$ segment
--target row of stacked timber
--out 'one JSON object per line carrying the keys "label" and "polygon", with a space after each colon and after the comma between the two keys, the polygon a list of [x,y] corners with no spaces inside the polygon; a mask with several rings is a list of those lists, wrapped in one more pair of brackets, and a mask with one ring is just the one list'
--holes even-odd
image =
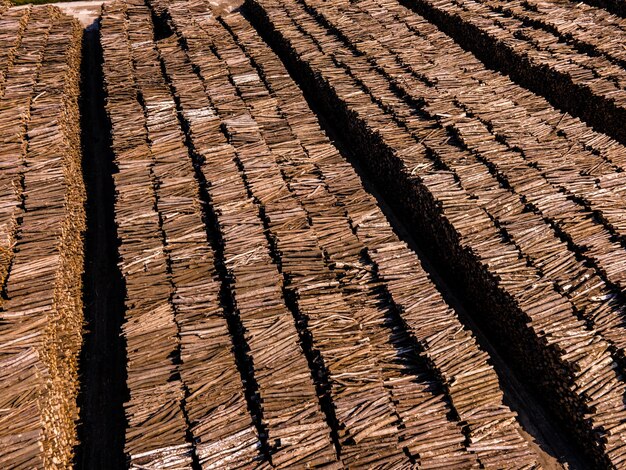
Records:
{"label": "row of stacked timber", "polygon": [[116,212],[122,271],[127,288],[125,334],[128,358],[126,451],[132,468],[366,467],[387,468],[537,468],[541,465],[532,445],[524,437],[515,415],[505,404],[498,378],[486,354],[448,306],[408,246],[399,239],[353,169],[326,137],[301,93],[280,62],[239,13],[217,20],[205,2],[152,2],[158,18],[170,21],[153,28],[151,11],[139,0],[106,4],[101,31],[108,113],[112,122],[115,159]]}
{"label": "row of stacked timber", "polygon": [[28,7],[0,12],[0,221],[0,283],[2,291],[0,306],[0,468],[67,468],[71,465],[76,438],[78,379],[78,358],[82,342],[82,293],[84,210],[85,196],[81,165],[79,111],[78,107],[82,29],[76,21],[52,7]]}
{"label": "row of stacked timber", "polygon": [[626,17],[626,2],[623,0],[583,0],[586,4],[600,8],[606,9],[614,14],[622,17]]}
{"label": "row of stacked timber", "polygon": [[[104,57],[103,69],[107,98],[106,106],[111,121],[113,149],[118,172],[114,174],[116,196],[115,217],[120,244],[120,267],[126,287],[126,308],[123,332],[127,348],[127,384],[130,397],[125,406],[127,425],[125,450],[130,459],[130,468],[183,468],[191,466],[191,445],[187,439],[187,425],[182,404],[186,397],[178,362],[181,354],[181,330],[174,317],[171,284],[161,218],[156,205],[154,160],[149,140],[144,108],[138,100],[139,91],[130,40],[129,21],[126,3],[114,3],[104,9],[101,24],[101,39]],[[143,37],[149,46],[152,42],[152,32],[146,29],[147,23],[133,34],[136,39]]]}
{"label": "row of stacked timber", "polygon": [[524,86],[547,97],[551,103],[571,113],[626,144],[626,130],[622,124],[626,118],[626,75],[623,42],[625,24],[622,18],[612,15],[605,10],[580,3],[563,0],[535,0],[510,2],[497,0],[403,0],[404,4],[421,14],[455,39],[458,43],[472,52],[490,67],[502,71]]}
{"label": "row of stacked timber", "polygon": [[430,239],[442,261],[465,288],[485,329],[498,339],[545,398],[553,412],[570,428],[588,454],[600,465],[620,466],[625,460],[626,408],[624,404],[624,317],[623,276],[626,259],[620,228],[624,211],[621,160],[626,152],[620,144],[549,106],[547,102],[488,69],[424,19],[394,1],[376,0],[331,3],[315,0],[251,0],[246,2],[258,26],[304,86],[323,103],[325,110],[388,197],[421,234]]}

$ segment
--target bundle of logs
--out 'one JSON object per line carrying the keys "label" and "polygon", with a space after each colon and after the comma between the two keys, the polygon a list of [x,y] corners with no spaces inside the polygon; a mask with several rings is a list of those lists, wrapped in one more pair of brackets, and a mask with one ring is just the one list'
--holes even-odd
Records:
{"label": "bundle of logs", "polygon": [[2,301],[0,305],[0,468],[66,468],[71,465],[76,437],[78,378],[77,363],[82,341],[82,291],[84,211],[85,196],[81,166],[80,130],[78,106],[82,29],[77,22],[53,7],[31,7],[24,9],[11,9],[0,15],[0,233],[0,281],[2,288]]}
{"label": "bundle of logs", "polygon": [[623,45],[623,20],[600,9],[561,0],[507,2],[498,0],[436,0],[403,0],[404,4],[426,17],[491,67],[501,71],[535,92],[548,96],[552,103],[583,119],[599,129],[626,144],[626,131],[622,123],[626,117],[626,75]]}
{"label": "bundle of logs", "polygon": [[341,130],[397,209],[431,244],[471,298],[483,327],[498,339],[548,401],[552,410],[571,428],[591,458],[612,466],[623,462],[626,415],[624,396],[624,299],[621,293],[626,254],[618,239],[624,213],[621,192],[622,173],[616,161],[625,149],[610,138],[597,134],[579,122],[553,109],[543,100],[489,70],[425,20],[392,1],[378,0],[332,4],[316,0],[250,0],[248,4],[257,21],[301,82],[323,102],[328,115]]}
{"label": "bundle of logs", "polygon": [[205,468],[259,466],[403,466],[416,462],[424,468],[538,467],[538,459],[523,435],[514,413],[504,403],[497,375],[474,338],[443,299],[409,247],[397,237],[371,194],[367,193],[355,171],[325,136],[302,94],[281,63],[239,13],[217,20],[206,3],[153,1],[151,6],[158,12],[158,31],[171,30],[173,35],[154,41],[151,11],[138,1],[107,4],[101,30],[108,111],[112,122],[117,166],[116,211],[122,268],[128,291],[125,335],[128,346],[128,388],[126,450],[134,468],[198,464]]}

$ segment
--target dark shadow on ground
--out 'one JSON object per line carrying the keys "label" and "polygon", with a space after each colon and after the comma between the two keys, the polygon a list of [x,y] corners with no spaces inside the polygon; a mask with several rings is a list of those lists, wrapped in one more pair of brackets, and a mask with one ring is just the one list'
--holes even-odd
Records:
{"label": "dark shadow on ground", "polygon": [[114,217],[114,187],[112,174],[116,171],[111,144],[111,126],[105,111],[105,96],[103,87],[102,52],[99,37],[99,20],[84,30],[81,93],[81,120],[84,179],[87,191],[87,229],[85,240],[84,309],[86,328],[79,369],[81,385],[79,400],[80,418],[75,463],[76,469],[103,470],[126,468],[126,457],[124,453],[124,441],[126,422],[123,405],[129,395],[126,385],[126,356],[125,343],[121,335],[124,312],[125,287],[118,266],[118,251],[117,232]]}

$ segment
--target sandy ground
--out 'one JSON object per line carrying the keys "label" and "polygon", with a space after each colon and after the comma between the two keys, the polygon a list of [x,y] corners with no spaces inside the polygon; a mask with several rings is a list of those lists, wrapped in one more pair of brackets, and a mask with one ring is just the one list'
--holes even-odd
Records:
{"label": "sandy ground", "polygon": [[[67,14],[73,16],[79,20],[84,27],[90,26],[101,15],[101,8],[103,4],[111,2],[113,0],[92,0],[90,1],[82,1],[54,3],[54,5],[58,7]],[[240,7],[244,2],[244,0],[209,0],[208,3],[217,15],[225,14],[233,11]],[[25,8],[27,5],[23,5],[15,8]]]}
{"label": "sandy ground", "polygon": [[105,1],[79,1],[77,2],[70,2],[56,3],[55,5],[65,12],[67,14],[76,17],[84,27],[87,27],[97,20],[101,13],[101,8]]}
{"label": "sandy ground", "polygon": [[[101,13],[101,8],[103,4],[108,2],[111,0],[97,0],[95,1],[86,1],[68,2],[54,3],[53,5],[60,8],[65,13],[78,19],[84,27],[88,27],[95,21],[98,19]],[[17,9],[28,7],[28,4],[15,7]]]}
{"label": "sandy ground", "polygon": [[244,0],[209,0],[208,3],[216,15],[221,15],[229,13],[235,10],[243,5]]}

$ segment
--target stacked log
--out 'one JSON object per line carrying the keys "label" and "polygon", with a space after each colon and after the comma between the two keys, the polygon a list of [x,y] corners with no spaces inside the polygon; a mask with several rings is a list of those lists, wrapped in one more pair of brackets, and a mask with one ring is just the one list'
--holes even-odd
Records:
{"label": "stacked log", "polygon": [[[574,43],[563,42],[558,36],[515,17],[503,7],[489,8],[497,3],[470,0],[435,2],[428,0],[410,1],[406,5],[423,15],[475,54],[490,67],[502,71],[524,86],[548,98],[552,104],[568,111],[625,144],[626,136],[623,126],[619,125],[626,115],[626,90],[615,78],[616,68],[621,69],[620,63],[611,58],[599,56],[588,48]],[[610,42],[607,46],[614,51],[621,50],[621,42]],[[590,39],[593,34],[586,34],[582,30],[580,34]],[[575,4],[570,4],[569,9],[576,9]],[[617,74],[624,75],[621,70]]]}
{"label": "stacked log", "polygon": [[[297,289],[297,319],[306,323],[313,336],[313,343],[324,347],[328,354],[322,356],[324,375],[344,375],[341,383],[332,383],[331,395],[336,406],[336,417],[346,429],[338,432],[340,441],[355,439],[355,444],[342,449],[342,458],[350,462],[357,458],[366,463],[383,459],[390,463],[402,461],[404,457],[397,445],[395,420],[390,402],[379,383],[377,371],[372,365],[372,355],[348,309],[323,261],[323,257],[306,224],[306,216],[288,191],[278,173],[266,163],[268,150],[260,136],[257,124],[237,101],[226,71],[213,57],[198,56],[198,64],[208,78],[203,85],[174,42],[168,49],[165,44],[160,48],[166,57],[166,65],[190,126],[195,151],[205,158],[204,173],[224,239],[226,264],[235,280],[235,299],[245,327],[246,317],[259,315],[257,322],[266,322],[267,314],[257,298],[264,291],[270,291],[271,285],[263,285],[264,279],[280,286],[284,278],[267,270],[274,265],[265,256],[277,257],[283,273],[289,273],[287,292]],[[323,452],[311,453],[320,443],[320,434],[312,434],[310,445],[302,436],[297,439],[299,450],[294,449],[283,458],[280,447],[273,452],[272,462],[280,467],[328,459]],[[296,421],[279,408],[275,412],[263,395],[263,385],[258,377],[264,418],[268,420],[269,439],[272,440],[273,421],[292,421],[295,430]],[[262,336],[257,334],[248,339],[255,369],[264,365],[255,359],[256,342],[269,343],[276,341],[269,333]],[[239,280],[255,282],[245,290],[258,293],[256,299],[247,300],[242,306],[237,293]],[[214,106],[219,118],[212,129],[201,125],[200,111]],[[273,382],[279,385],[290,377],[284,369],[264,378],[268,389]],[[279,335],[289,331],[287,320],[278,321],[270,316],[268,325]],[[265,221],[277,247],[274,253],[264,254],[268,241],[263,234]],[[185,38],[194,44],[202,38],[198,29]],[[379,431],[377,438],[368,436],[366,429],[370,426]],[[227,144],[226,136],[217,131],[223,125],[232,145]],[[227,147],[220,152],[210,149],[217,144]],[[237,164],[244,166],[246,180]],[[354,424],[343,421],[350,415]],[[260,218],[261,206],[267,220]],[[304,425],[306,415],[297,417]],[[303,363],[303,374],[307,374],[308,367]],[[259,165],[254,172],[248,166]],[[295,362],[290,369],[297,371]],[[363,436],[352,437],[361,431]],[[208,97],[216,101],[209,104]],[[250,218],[254,214],[259,222]],[[192,89],[201,93],[191,94]]]}
{"label": "stacked log", "polygon": [[[130,54],[134,87],[142,98],[140,103],[133,97],[133,106],[142,106],[144,117],[118,114],[123,108],[113,101],[124,97],[122,89],[109,86],[109,109],[115,134],[123,119],[139,120],[145,126],[141,133],[148,157],[147,188],[152,190],[154,207],[171,293],[163,298],[172,314],[170,323],[178,329],[179,357],[177,366],[185,396],[184,401],[166,394],[158,400],[161,407],[171,403],[181,409],[186,421],[179,420],[178,430],[184,425],[193,438],[188,448],[201,466],[208,468],[248,466],[261,457],[286,466],[304,458],[326,462],[335,461],[335,451],[318,400],[294,322],[282,296],[281,281],[271,258],[262,225],[252,203],[242,204],[246,193],[234,192],[228,178],[221,197],[216,183],[211,192],[212,197],[220,201],[217,223],[220,233],[211,235],[217,240],[220,261],[226,267],[228,279],[219,279],[227,288],[234,311],[225,312],[220,301],[220,285],[215,277],[214,255],[203,223],[199,199],[200,189],[176,114],[175,103],[161,75],[159,61],[153,41],[149,10],[137,2],[125,7],[116,2],[105,15],[103,34],[106,50],[121,41],[115,35],[116,29],[128,29],[127,49],[112,55],[110,63],[105,60],[107,83],[115,78],[114,73],[131,67]],[[147,425],[135,418],[135,410],[140,404],[132,395],[149,391],[147,384],[139,389],[132,380],[132,376],[159,366],[147,357],[142,364],[130,356],[136,367],[129,368],[129,387],[132,398],[126,408],[131,426],[127,432],[127,449],[132,465],[160,465],[167,456],[168,448],[179,446],[176,436],[156,436]],[[245,347],[237,346],[251,357],[238,364],[251,392],[248,415],[241,379],[232,353],[228,322],[236,324],[233,341],[245,341]],[[149,425],[155,430],[167,427],[171,416],[164,415],[161,419],[151,419]],[[199,114],[208,130],[215,133],[215,119],[207,112]],[[136,237],[127,237],[120,218],[122,248]],[[126,170],[122,165],[115,186],[121,191]],[[228,164],[227,147],[213,157]],[[125,269],[127,287],[133,273]],[[231,158],[231,169],[237,177],[238,171]],[[118,197],[117,207],[120,214],[124,207]],[[126,332],[127,341],[133,341],[129,328]],[[178,465],[190,465],[190,460],[182,461]],[[150,448],[161,450],[149,455]],[[249,364],[254,364],[254,370],[246,370]],[[146,319],[155,315],[146,311]],[[258,426],[258,438],[252,422]]]}
{"label": "stacked log", "polygon": [[259,439],[249,416],[239,374],[231,350],[231,341],[223,309],[220,304],[220,284],[214,280],[217,276],[213,251],[208,243],[206,229],[204,225],[199,192],[194,170],[176,114],[176,108],[168,87],[160,75],[160,65],[156,49],[151,39],[153,34],[149,9],[136,1],[128,11],[131,42],[138,89],[142,95],[151,153],[154,163],[152,170],[156,190],[157,208],[159,212],[173,291],[172,301],[180,338],[181,377],[187,396],[184,404],[188,422],[193,423],[191,431],[199,464],[211,468],[243,466],[259,458]]}
{"label": "stacked log", "polygon": [[[242,204],[246,199],[244,191],[233,192],[232,183],[224,186],[224,194],[219,193],[218,184],[210,186],[213,203],[218,207],[217,222],[221,229],[224,263],[231,281],[231,294],[245,334],[254,368],[254,376],[262,404],[261,415],[257,417],[267,430],[272,462],[286,466],[294,464],[292,442],[298,442],[300,458],[316,456],[319,462],[333,462],[335,452],[329,437],[329,431],[324,421],[309,373],[305,357],[298,344],[297,330],[282,298],[281,283],[278,271],[272,262],[262,225],[254,213],[254,206]],[[162,78],[163,94],[168,94],[170,116],[176,117],[175,104]],[[152,73],[145,71],[147,76],[153,81],[159,66],[156,62]],[[176,120],[170,121],[176,128],[182,142],[180,125]],[[171,146],[160,151],[172,159]],[[164,103],[154,102],[154,106],[164,110]],[[170,177],[165,166],[161,178]],[[225,154],[217,152],[215,158],[223,158]],[[231,161],[231,171],[236,171],[235,163]],[[150,109],[150,103],[146,100],[146,106]],[[272,355],[270,351],[270,336]]]}
{"label": "stacked log", "polygon": [[[412,304],[409,286],[422,285],[421,295],[429,291],[437,296],[415,257],[395,236],[375,203],[374,198],[363,191],[353,170],[328,143],[323,133],[314,134],[301,126],[293,126],[294,136],[307,143],[302,147],[309,159],[325,161],[325,165],[306,164],[294,157],[283,170],[287,174],[291,174],[294,191],[302,194],[301,198],[317,230],[328,230],[329,216],[332,207],[344,205],[346,212],[343,216],[345,225],[356,231],[354,243],[361,251],[372,250],[368,264],[360,263],[357,257],[349,258],[337,242],[320,237],[330,259],[343,267],[346,272],[340,275],[367,278],[365,271],[371,267],[378,273],[380,278],[388,282],[387,290],[394,309],[402,311],[406,317],[405,324],[409,325],[429,358],[435,374],[445,380],[447,370],[431,350],[428,342],[429,332],[425,331],[424,311],[412,312],[408,305]],[[494,425],[490,431],[494,439],[511,439],[509,446],[504,453],[485,448],[481,449],[470,444],[471,450],[477,454],[481,463],[487,465],[518,465],[532,464],[534,458],[520,441],[514,427],[508,427],[502,420],[499,426]],[[474,367],[474,373],[467,372],[470,377],[480,368],[479,364],[484,360],[484,353],[479,352],[471,337],[463,331],[456,338],[448,337],[447,341],[455,341],[468,347],[466,354],[459,357],[468,371]],[[507,415],[506,421],[512,416],[502,405],[495,375],[491,369],[484,378],[489,390],[483,390],[494,408],[500,408],[503,418]],[[459,403],[462,395],[466,400],[470,391],[461,383],[455,384],[447,383],[453,409],[464,419],[469,418]],[[393,381],[398,377],[391,373],[387,378],[398,406],[408,409],[410,405],[405,402],[408,396],[420,397],[416,390],[410,390],[405,387],[396,390]],[[458,319],[445,313],[439,307],[437,311],[439,334],[443,333],[446,323],[443,318],[448,317],[448,326],[459,327]],[[426,448],[436,448],[437,444],[411,436],[415,442],[421,441],[421,463],[425,466],[431,465]],[[406,426],[410,429],[411,424],[424,426],[419,417],[405,412]],[[274,84],[278,88],[289,86],[297,98],[302,96],[292,82],[283,78],[283,83]],[[314,204],[314,194],[330,200],[321,212],[320,203]],[[350,231],[340,231],[336,225],[332,226],[340,233],[343,240],[350,240]],[[468,419],[470,430],[477,429],[480,420]],[[368,215],[368,223],[355,224],[364,213]],[[265,54],[256,59],[260,65],[266,62],[263,58],[271,55],[265,50]],[[410,267],[399,276],[399,267],[407,262]],[[303,111],[299,110],[293,118],[295,122],[302,120]],[[329,185],[327,196],[318,187],[325,183]],[[381,343],[378,358],[389,352]],[[367,305],[368,300],[373,309],[373,302],[362,294],[360,301]],[[267,118],[267,110],[258,111],[258,119]],[[225,21],[242,20],[236,15],[231,17],[225,17]],[[240,21],[240,25],[247,25],[249,34],[251,28],[248,23]],[[362,265],[360,273],[354,268],[347,267]],[[343,277],[347,292],[352,289]],[[277,148],[285,147],[283,142],[276,144]],[[354,204],[352,198],[359,200],[360,204]],[[367,325],[369,320],[365,317],[362,322]],[[353,305],[358,306],[357,299],[353,299]],[[283,104],[289,113],[288,102]],[[216,31],[213,38],[220,38]],[[446,440],[438,436],[439,442]],[[307,119],[313,119],[310,112]],[[399,264],[397,258],[404,259]],[[435,301],[434,305],[443,305]],[[447,465],[453,465],[449,459]],[[486,445],[486,438],[481,444]],[[372,330],[371,337],[376,336]],[[511,459],[507,464],[505,458]],[[337,212],[337,220],[341,217]]]}
{"label": "stacked log", "polygon": [[82,341],[82,293],[84,210],[85,195],[82,176],[78,100],[82,29],[76,21],[52,7],[35,7],[26,10],[10,11],[1,16],[3,49],[0,59],[2,77],[0,94],[1,152],[2,223],[2,277],[3,302],[0,317],[0,464],[3,468],[66,468],[71,465],[76,437],[78,378],[77,363]]}
{"label": "stacked log", "polygon": [[[412,118],[410,104],[387,100],[386,105],[402,125],[406,126],[419,141],[428,136],[424,146],[441,160],[442,164],[456,175],[478,200],[490,216],[497,221],[519,248],[523,255],[554,281],[588,322],[597,327],[600,334],[608,339],[616,350],[616,359],[623,364],[623,321],[618,302],[608,300],[619,296],[623,285],[619,271],[622,247],[611,239],[620,223],[621,211],[618,193],[601,188],[597,191],[592,190],[596,171],[606,173],[605,181],[620,181],[620,175],[608,161],[607,152],[601,153],[602,159],[589,152],[580,141],[573,144],[579,148],[579,157],[574,152],[565,159],[546,161],[539,156],[536,138],[556,130],[546,129],[547,121],[534,126],[519,118],[529,109],[506,100],[508,89],[483,82],[464,72],[472,57],[459,50],[459,68],[419,61],[417,54],[410,55],[406,47],[400,50],[392,45],[388,50],[399,60],[399,65],[383,64],[383,73],[410,102],[424,103],[422,114],[441,125],[439,131]],[[459,152],[446,161],[446,155],[438,151],[437,139],[448,138],[449,132],[462,141],[462,148],[472,154]],[[445,82],[439,83],[438,76],[459,78],[454,87],[464,92],[444,106],[441,101],[448,91]],[[571,141],[562,136],[556,136],[541,147],[544,154],[553,148],[555,154],[562,148],[573,150]],[[382,34],[388,31],[382,25],[397,23],[408,17],[416,30],[415,18],[405,16],[398,5],[395,14],[390,14],[387,23],[370,24]],[[434,54],[442,46],[454,50],[456,46],[433,31],[433,45],[416,42]],[[580,296],[578,292],[591,290],[591,286],[608,301],[600,308],[592,301],[593,295]],[[591,210],[597,214],[608,213],[603,224],[589,224]],[[354,20],[362,23],[369,20],[360,6]],[[527,238],[531,230],[535,237],[542,232],[545,245],[536,245],[537,238]],[[538,180],[533,191],[524,190],[524,185],[531,180]],[[509,205],[494,205],[492,201],[496,194]],[[586,201],[581,208],[564,196]],[[481,123],[461,115],[466,112],[481,118]],[[406,29],[402,43],[410,43],[410,29]],[[588,269],[576,257],[581,257],[597,269]],[[572,279],[581,279],[582,284],[572,291]],[[569,161],[576,157],[577,168],[572,171]],[[516,120],[502,120],[508,113],[517,116]],[[571,219],[572,214],[578,214],[584,225]],[[498,113],[489,110],[493,103],[498,103]],[[371,85],[377,78],[371,73],[367,78]],[[498,187],[503,181],[509,186],[509,191]],[[488,180],[492,180],[488,194],[484,190]],[[511,193],[519,195],[520,200],[515,203]],[[359,48],[359,52],[367,56],[369,51]],[[418,24],[422,34],[427,26]],[[567,243],[576,247],[569,253]],[[387,5],[386,10],[393,12],[393,5]],[[451,122],[446,113],[457,117]],[[562,177],[567,172],[572,181]],[[616,151],[619,145],[609,142]],[[524,213],[531,208],[536,214]],[[365,10],[377,7],[368,4]],[[348,16],[344,13],[342,19],[345,23]],[[591,233],[595,242],[588,242]],[[544,199],[551,194],[550,203]]]}
{"label": "stacked log", "polygon": [[[1,210],[0,241],[0,281],[4,287],[12,260],[16,238],[17,221],[22,211],[21,203],[22,181],[21,160],[16,156],[23,156],[25,150],[27,127],[29,116],[28,110],[33,96],[33,90],[42,61],[27,60],[29,52],[39,57],[43,53],[50,24],[42,20],[48,12],[43,9],[37,9],[33,21],[29,23],[31,8],[22,10],[12,9],[0,17],[2,50],[0,54],[0,97],[2,109],[1,131],[4,154],[13,158],[3,158],[2,182],[0,186],[1,196],[4,203]],[[8,97],[6,92],[8,86]]]}
{"label": "stacked log", "polygon": [[[569,2],[564,0],[509,2],[501,2],[497,0],[480,0],[479,3],[489,15],[501,15],[509,19],[506,26],[517,38],[526,40],[535,48],[561,61],[568,61],[570,65],[558,67],[567,71],[577,85],[589,88],[593,93],[616,101],[618,105],[622,105],[626,86],[626,54],[622,46],[626,37],[625,27],[623,20],[601,9],[582,4],[573,5]],[[574,23],[577,27],[571,28]]]}
{"label": "stacked log", "polygon": [[[603,313],[596,316],[594,287],[604,289],[603,301],[617,298],[611,287],[620,285],[610,268],[621,256],[621,247],[605,235],[603,241],[582,241],[584,235],[608,233],[609,224],[591,224],[591,211],[584,205],[578,207],[553,188],[558,183],[583,193],[583,186],[566,172],[557,174],[558,163],[534,173],[529,169],[539,163],[538,157],[529,164],[513,152],[513,146],[528,148],[528,155],[538,155],[539,145],[532,147],[526,133],[492,113],[492,125],[509,131],[492,135],[488,126],[475,117],[494,103],[480,100],[470,76],[480,77],[485,87],[501,90],[487,80],[491,77],[474,58],[471,62],[422,19],[406,13],[391,1],[331,5],[314,1],[260,1],[248,3],[260,22],[303,83],[325,100],[326,110],[334,114],[383,186],[394,187],[397,206],[430,237],[448,265],[454,268],[485,314],[484,323],[500,336],[527,371],[543,376],[541,386],[555,413],[577,431],[581,442],[598,461],[619,463],[623,452],[619,435],[623,420],[623,381],[615,371],[623,320],[619,304],[606,304]],[[575,258],[595,242],[596,259],[614,260],[592,273]],[[612,396],[592,391],[597,380],[611,383]],[[565,222],[566,215],[579,214],[562,232],[556,214]],[[498,143],[506,138],[516,142],[508,148]],[[604,317],[613,324],[599,333]],[[548,228],[543,218],[545,212],[553,222]],[[581,246],[568,253],[571,241]],[[464,69],[467,79],[453,71]],[[570,139],[570,149],[581,144]],[[570,341],[575,330],[580,341]],[[540,217],[526,213],[530,207]],[[596,431],[606,436],[596,440]],[[547,138],[540,144],[545,151]],[[595,198],[593,190],[585,193]]]}
{"label": "stacked log", "polygon": [[23,9],[11,9],[0,15],[0,96],[4,96],[4,91],[7,75],[12,68],[15,58],[16,52],[20,46],[27,23],[31,12],[31,8]]}
{"label": "stacked log", "polygon": [[[517,19],[524,25],[541,34],[541,30],[553,35],[575,47],[577,52],[582,53],[578,57],[569,53],[573,60],[579,59],[578,63],[593,71],[596,76],[610,78],[623,89],[624,83],[624,66],[626,53],[622,47],[626,25],[622,19],[600,8],[596,8],[582,3],[575,5],[566,0],[531,0],[504,2],[497,0],[479,0],[483,4],[488,6],[490,10],[502,13],[509,17]],[[581,62],[580,57],[587,57],[587,61]],[[572,28],[573,23],[578,27]],[[568,53],[571,49],[565,49]]]}
{"label": "stacked log", "polygon": [[[260,79],[261,69],[255,69],[244,51],[201,3],[183,2],[166,6],[180,43],[171,38],[158,43],[166,70],[189,129],[190,144],[203,159],[203,172],[209,184],[212,205],[222,200],[224,155],[234,155],[244,186],[228,191],[242,199],[247,193],[258,207],[274,246],[274,253],[285,279],[285,290],[309,340],[310,351],[325,366],[328,384],[318,382],[318,390],[328,389],[342,463],[399,465],[402,459],[393,448],[406,450],[426,468],[468,467],[480,462],[484,465],[523,467],[537,465],[536,458],[520,435],[514,414],[504,406],[496,375],[470,334],[465,331],[452,310],[447,307],[410,250],[396,238],[372,197],[364,192],[357,176],[322,134],[311,112],[301,112],[303,98],[282,68],[274,73],[284,80],[274,85],[288,95],[281,102]],[[329,346],[346,348],[352,339],[344,333],[340,342],[333,338],[332,315],[322,313],[329,307],[342,314],[344,332],[349,323],[360,325],[371,346],[344,352],[339,357]],[[360,373],[381,379],[385,393],[363,395],[363,381],[356,387],[338,378],[350,373],[350,355],[365,364]],[[209,108],[220,118],[225,136],[234,149],[213,157],[205,141],[213,145],[216,138],[202,118]],[[402,429],[393,430],[373,424],[382,418],[399,420]],[[442,342],[462,352],[458,355],[441,354],[435,345]],[[358,402],[373,404],[357,421],[353,410]],[[379,430],[378,435],[369,435],[357,427],[361,420]],[[389,343],[397,348],[404,344],[407,353],[397,360]],[[268,50],[254,62],[277,61]],[[391,317],[396,318],[395,334],[384,330]],[[291,123],[280,106],[296,112]],[[428,359],[424,364],[414,354],[422,350]],[[466,423],[449,421],[450,411]],[[471,407],[481,401],[484,415]],[[382,438],[393,433],[400,442]],[[364,454],[361,441],[372,451]],[[384,396],[392,398],[382,409]],[[351,212],[337,208],[349,204]],[[337,369],[339,358],[345,371]],[[465,372],[451,371],[460,366]],[[405,312],[400,318],[392,312]],[[429,321],[426,312],[433,312]]]}
{"label": "stacked log", "polygon": [[101,28],[101,39],[104,57],[103,69],[107,98],[107,109],[112,125],[113,146],[118,173],[113,176],[116,193],[115,216],[120,244],[120,267],[126,286],[126,308],[123,332],[127,348],[127,384],[130,396],[125,408],[128,423],[125,448],[131,468],[181,468],[191,465],[191,446],[186,437],[186,424],[182,408],[184,397],[179,368],[173,359],[179,348],[179,332],[170,300],[171,291],[158,212],[155,208],[154,182],[151,175],[153,162],[147,139],[144,111],[137,99],[138,91],[133,69],[125,4],[116,2],[104,7]]}

